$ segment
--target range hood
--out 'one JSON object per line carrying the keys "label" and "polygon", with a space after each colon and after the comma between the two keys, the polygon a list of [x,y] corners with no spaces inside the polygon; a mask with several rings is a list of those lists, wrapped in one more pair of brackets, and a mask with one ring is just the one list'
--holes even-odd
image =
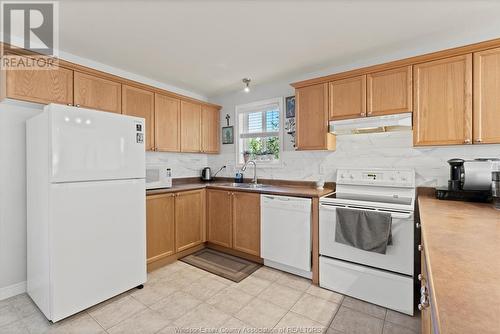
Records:
{"label": "range hood", "polygon": [[368,117],[345,120],[331,121],[329,124],[329,131],[335,135],[358,134],[401,131],[411,131],[412,127],[412,113],[404,113],[400,114]]}

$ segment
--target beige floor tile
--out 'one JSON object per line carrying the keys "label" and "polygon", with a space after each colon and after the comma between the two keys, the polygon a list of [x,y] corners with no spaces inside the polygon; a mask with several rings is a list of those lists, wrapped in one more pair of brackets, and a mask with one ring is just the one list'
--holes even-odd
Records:
{"label": "beige floor tile", "polygon": [[54,325],[48,321],[41,311],[37,311],[27,317],[23,318],[22,320],[25,326],[31,334],[39,334],[46,333],[49,329],[51,327],[56,326]]}
{"label": "beige floor tile", "polygon": [[343,334],[344,332],[339,331],[332,328],[328,328],[326,331],[326,334]]}
{"label": "beige floor tile", "polygon": [[384,321],[380,319],[361,312],[356,311],[342,306],[339,310],[334,319],[330,327],[336,330],[349,334],[379,334],[382,332]]}
{"label": "beige floor tile", "polygon": [[54,334],[104,334],[105,332],[103,328],[87,313],[84,312],[63,320],[57,323],[50,327],[47,333]]}
{"label": "beige floor tile", "polygon": [[312,285],[306,290],[306,294],[307,293],[314,296],[322,298],[331,302],[338,303],[338,304],[342,303],[342,301],[344,297],[343,295],[320,287],[318,286]]}
{"label": "beige floor tile", "polygon": [[307,290],[312,284],[311,280],[306,279],[302,277],[290,274],[286,274],[284,277],[280,278],[277,282],[302,292]]}
{"label": "beige floor tile", "polygon": [[385,320],[392,323],[408,328],[414,331],[419,332],[420,330],[421,319],[419,315],[411,316],[404,314],[391,310],[387,310],[387,312]]}
{"label": "beige floor tile", "polygon": [[291,288],[277,283],[273,283],[264,290],[258,297],[264,300],[268,301],[281,307],[286,309],[290,309],[299,299],[303,293],[303,292]]}
{"label": "beige floor tile", "polygon": [[287,313],[287,309],[282,308],[276,305],[261,299],[255,298],[247,305],[236,314],[235,317],[246,323],[257,328],[266,328],[270,329],[276,325],[283,316]]}
{"label": "beige floor tile", "polygon": [[342,303],[343,306],[359,311],[367,314],[381,319],[385,319],[386,309],[383,307],[366,302],[361,300],[346,296]]}
{"label": "beige floor tile", "polygon": [[143,304],[139,302],[130,296],[126,296],[121,298],[103,306],[103,307],[92,310],[88,313],[103,327],[107,329],[132,316],[133,315],[146,308]]}
{"label": "beige floor tile", "polygon": [[286,330],[287,332],[302,333],[320,333],[325,330],[325,326],[321,325],[321,324],[303,316],[292,312],[288,312],[279,322],[274,328],[275,332],[277,330],[281,331]]}
{"label": "beige floor tile", "polygon": [[9,304],[0,309],[0,327],[7,325],[21,319],[17,316],[17,312],[16,309],[11,305]]}
{"label": "beige floor tile", "polygon": [[16,309],[18,316],[18,317],[23,318],[28,316],[32,314],[37,311],[38,311],[38,307],[35,304],[27,294],[21,294],[16,296],[11,299],[10,304],[12,306]]}
{"label": "beige floor tile", "polygon": [[207,276],[207,273],[200,270],[196,270],[189,268],[185,268],[180,270],[179,270],[164,278],[163,282],[169,282],[175,285],[181,289],[192,284],[195,281],[202,278]]}
{"label": "beige floor tile", "polygon": [[131,296],[143,304],[149,306],[157,302],[180,289],[180,285],[173,281],[164,278],[160,278],[155,280],[149,281],[145,284],[143,289],[136,289],[130,293],[130,297]]}
{"label": "beige floor tile", "polygon": [[162,317],[158,312],[148,309],[146,309],[110,328],[106,331],[111,334],[133,334],[137,333],[146,334],[152,334],[157,332],[168,325],[169,321]]}
{"label": "beige floor tile", "polygon": [[228,286],[212,276],[202,277],[202,278],[195,281],[191,284],[183,289],[183,291],[192,295],[196,298],[204,301],[208,299]]}
{"label": "beige floor tile", "polygon": [[167,277],[173,273],[180,270],[185,269],[189,267],[190,266],[180,261],[177,261],[157,269],[149,273],[148,274],[148,280],[150,276],[154,279],[155,278],[160,277],[164,278]]}
{"label": "beige floor tile", "polygon": [[186,293],[181,291],[178,291],[161,300],[161,301],[150,306],[150,308],[157,311],[161,313],[162,317],[170,321],[176,320],[199,305],[201,301]]}
{"label": "beige floor tile", "polygon": [[329,301],[325,299],[311,295],[305,293],[293,307],[291,310],[294,312],[304,316],[313,320],[327,327],[330,324],[340,305]]}
{"label": "beige floor tile", "polygon": [[278,279],[283,277],[287,274],[279,270],[265,266],[262,266],[262,267],[255,271],[251,276],[256,277],[267,280],[273,282],[277,281]]}
{"label": "beige floor tile", "polygon": [[25,326],[24,325],[22,321],[18,320],[19,321],[16,321],[0,327],[0,334],[29,334],[29,332]]}
{"label": "beige floor tile", "polygon": [[207,300],[207,303],[217,308],[226,313],[231,314],[235,314],[255,297],[231,286],[226,288]]}
{"label": "beige floor tile", "polygon": [[257,296],[259,294],[271,284],[273,282],[256,277],[250,276],[235,285],[234,284],[235,288],[239,289],[244,292],[253,296]]}
{"label": "beige floor tile", "polygon": [[417,332],[405,327],[389,322],[384,322],[383,334],[417,334]]}
{"label": "beige floor tile", "polygon": [[250,325],[249,325],[238,319],[234,317],[230,317],[222,326],[225,330],[228,330],[224,333],[231,334],[241,334],[241,329],[246,329],[244,328],[250,329],[254,327]]}
{"label": "beige floor tile", "polygon": [[183,328],[217,328],[221,326],[224,322],[230,318],[230,315],[221,311],[214,307],[203,302],[194,309],[175,321],[175,324]]}

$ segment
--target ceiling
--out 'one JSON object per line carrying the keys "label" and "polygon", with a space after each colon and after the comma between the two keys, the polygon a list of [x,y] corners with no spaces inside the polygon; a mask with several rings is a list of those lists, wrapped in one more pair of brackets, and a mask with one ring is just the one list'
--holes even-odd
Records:
{"label": "ceiling", "polygon": [[314,71],[327,67],[370,58],[374,54],[407,47],[424,38],[443,41],[495,23],[500,36],[498,16],[500,1],[360,1],[280,1],[276,0],[232,1],[85,1],[68,0],[60,2],[60,50],[112,66],[209,97],[242,88],[241,78],[252,77],[252,83],[257,84]]}

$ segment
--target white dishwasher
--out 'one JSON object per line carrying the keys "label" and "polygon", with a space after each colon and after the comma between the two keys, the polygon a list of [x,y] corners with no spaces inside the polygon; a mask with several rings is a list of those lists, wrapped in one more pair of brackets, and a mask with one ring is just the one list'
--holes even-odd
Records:
{"label": "white dishwasher", "polygon": [[261,195],[261,256],[264,260],[264,264],[268,266],[308,278],[312,278],[311,267],[311,199],[292,197],[268,195]]}

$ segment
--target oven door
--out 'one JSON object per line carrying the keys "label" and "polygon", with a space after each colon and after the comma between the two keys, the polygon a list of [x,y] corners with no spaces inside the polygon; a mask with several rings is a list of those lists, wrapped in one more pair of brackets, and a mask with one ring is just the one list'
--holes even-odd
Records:
{"label": "oven door", "polygon": [[[352,207],[345,205],[320,203],[319,236],[320,255],[343,260],[408,275],[413,275],[414,268],[413,263],[414,241],[413,212],[409,212],[385,210],[366,207]],[[367,251],[343,244],[335,241],[336,219],[336,209],[339,207],[347,208],[355,210],[364,210],[377,211],[391,213],[392,219],[392,245],[388,245],[386,254],[381,254]]]}

